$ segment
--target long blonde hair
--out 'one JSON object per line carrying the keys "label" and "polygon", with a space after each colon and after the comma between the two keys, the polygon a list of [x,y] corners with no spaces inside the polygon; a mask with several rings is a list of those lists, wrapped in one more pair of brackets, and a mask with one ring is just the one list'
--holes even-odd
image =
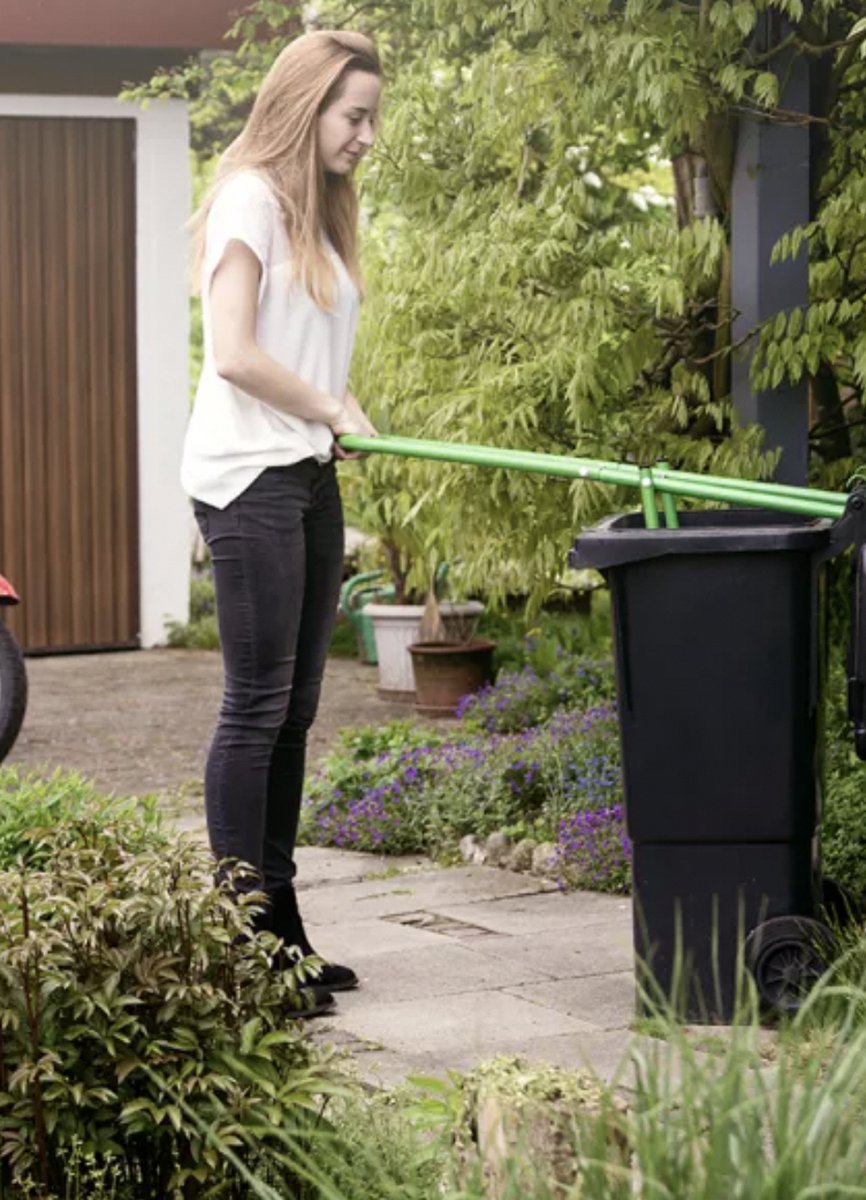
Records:
{"label": "long blonde hair", "polygon": [[220,157],[212,187],[191,220],[193,284],[197,287],[203,258],[207,218],[216,193],[228,178],[250,168],[266,176],[281,206],[292,255],[293,278],[302,283],[317,304],[328,309],[333,302],[336,279],[334,267],[322,244],[322,235],[327,235],[357,286],[361,286],[357,249],[358,204],[351,178],[325,172],[318,153],[317,118],[340,95],[347,72],[359,69],[381,77],[381,64],[373,43],[361,33],[340,30],[307,32],[284,48],[264,79],[244,129]]}

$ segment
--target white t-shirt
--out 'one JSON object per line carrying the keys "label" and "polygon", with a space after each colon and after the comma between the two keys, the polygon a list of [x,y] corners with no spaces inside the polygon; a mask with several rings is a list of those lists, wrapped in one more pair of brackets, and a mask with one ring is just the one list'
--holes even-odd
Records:
{"label": "white t-shirt", "polygon": [[209,293],[212,276],[232,238],[246,243],[256,255],[262,265],[257,322],[257,342],[263,350],[310,385],[341,400],[345,394],[359,310],[359,293],[333,246],[326,245],[337,272],[338,287],[332,311],[320,309],[300,284],[290,282],[290,248],[278,202],[265,178],[249,169],[230,178],[218,191],[208,216],[201,285],[204,344],[203,367],[185,440],[180,482],[190,496],[222,509],[251,484],[266,467],[286,465],[311,457],[325,463],[332,455],[333,437],[328,425],[287,414],[246,393],[218,375],[213,356]]}

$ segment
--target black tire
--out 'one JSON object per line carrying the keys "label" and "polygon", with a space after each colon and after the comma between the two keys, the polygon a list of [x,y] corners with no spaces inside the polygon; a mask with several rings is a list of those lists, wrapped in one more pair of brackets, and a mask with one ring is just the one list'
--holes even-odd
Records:
{"label": "black tire", "polygon": [[744,945],[745,964],[753,976],[762,1005],[767,1011],[791,1015],[799,1010],[809,992],[828,968],[834,956],[834,938],[829,928],[821,922],[807,917],[783,916],[765,921],[749,934]]}
{"label": "black tire", "polygon": [[0,621],[0,762],[6,757],[14,744],[20,730],[26,710],[28,691],[27,675],[22,651],[10,630]]}

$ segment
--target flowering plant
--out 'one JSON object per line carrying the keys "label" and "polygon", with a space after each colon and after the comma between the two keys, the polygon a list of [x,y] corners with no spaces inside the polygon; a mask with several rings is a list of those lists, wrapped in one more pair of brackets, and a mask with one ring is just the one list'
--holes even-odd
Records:
{"label": "flowering plant", "polygon": [[483,730],[489,733],[509,733],[545,722],[558,709],[572,710],[591,707],[613,699],[614,687],[610,663],[587,658],[573,658],[557,647],[552,665],[546,669],[541,663],[528,664],[517,671],[502,671],[496,682],[461,700],[457,713],[467,729]]}
{"label": "flowering plant", "polygon": [[625,831],[622,805],[618,803],[609,807],[576,811],[561,820],[558,834],[556,860],[561,885],[600,891],[627,893],[630,889],[631,843]]}
{"label": "flowering plant", "polygon": [[460,740],[446,741],[419,729],[402,744],[390,725],[390,748],[347,764],[345,753],[330,757],[310,782],[301,831],[307,840],[361,850],[377,850],[389,853],[420,852],[443,854],[468,832],[482,837],[497,830],[532,827],[537,836],[556,841],[564,817],[587,808],[609,808],[622,802],[615,712],[609,704],[582,712],[560,710],[547,724],[509,734],[461,734]]}

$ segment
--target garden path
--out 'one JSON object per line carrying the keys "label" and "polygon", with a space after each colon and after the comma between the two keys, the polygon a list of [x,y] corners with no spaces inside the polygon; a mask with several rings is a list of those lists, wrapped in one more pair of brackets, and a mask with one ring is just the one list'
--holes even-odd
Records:
{"label": "garden path", "polygon": [[[30,694],[24,726],[8,762],[12,764],[57,767],[83,772],[104,790],[130,795],[153,792],[182,799],[192,819],[199,808],[204,760],[220,699],[223,673],[218,652],[163,649],[142,651],[32,657],[27,660]],[[406,706],[385,701],[375,693],[376,669],[353,660],[331,659],[328,664],[320,713],[311,736],[311,760],[328,751],[339,728],[364,722],[373,723],[409,713]]]}
{"label": "garden path", "polygon": [[497,1054],[518,1055],[571,1068],[589,1066],[607,1079],[614,1077],[630,1038],[634,993],[631,944],[631,906],[627,898],[589,893],[562,894],[546,881],[504,870],[480,866],[438,869],[420,859],[394,859],[305,847],[299,853],[299,878],[310,937],[322,955],[351,963],[360,974],[361,989],[339,995],[336,1014],[316,1022],[316,1037],[350,1049],[365,1080],[385,1087],[413,1075],[439,1075],[449,1069],[464,1070]]}
{"label": "garden path", "polygon": [[[625,1051],[633,1009],[630,903],[624,898],[585,893],[559,894],[548,881],[483,866],[439,870],[421,857],[397,859],[317,848],[300,849],[299,878],[311,937],[322,954],[352,963],[363,981],[358,992],[341,995],[335,1015],[313,1023],[316,1037],[349,1049],[365,1079],[387,1085],[412,1074],[442,1074],[500,1053],[519,1054],[569,1067],[587,1064],[610,1078]],[[173,808],[181,827],[202,831],[200,774],[221,687],[219,655],[205,651],[157,651],[29,658],[31,701],[22,734],[8,761],[19,766],[74,769],[92,778],[101,788],[124,794],[159,793]],[[312,738],[312,759],[327,751],[340,727],[407,714],[406,708],[383,701],[375,691],[376,672],[352,660],[329,661],[320,713]]]}

